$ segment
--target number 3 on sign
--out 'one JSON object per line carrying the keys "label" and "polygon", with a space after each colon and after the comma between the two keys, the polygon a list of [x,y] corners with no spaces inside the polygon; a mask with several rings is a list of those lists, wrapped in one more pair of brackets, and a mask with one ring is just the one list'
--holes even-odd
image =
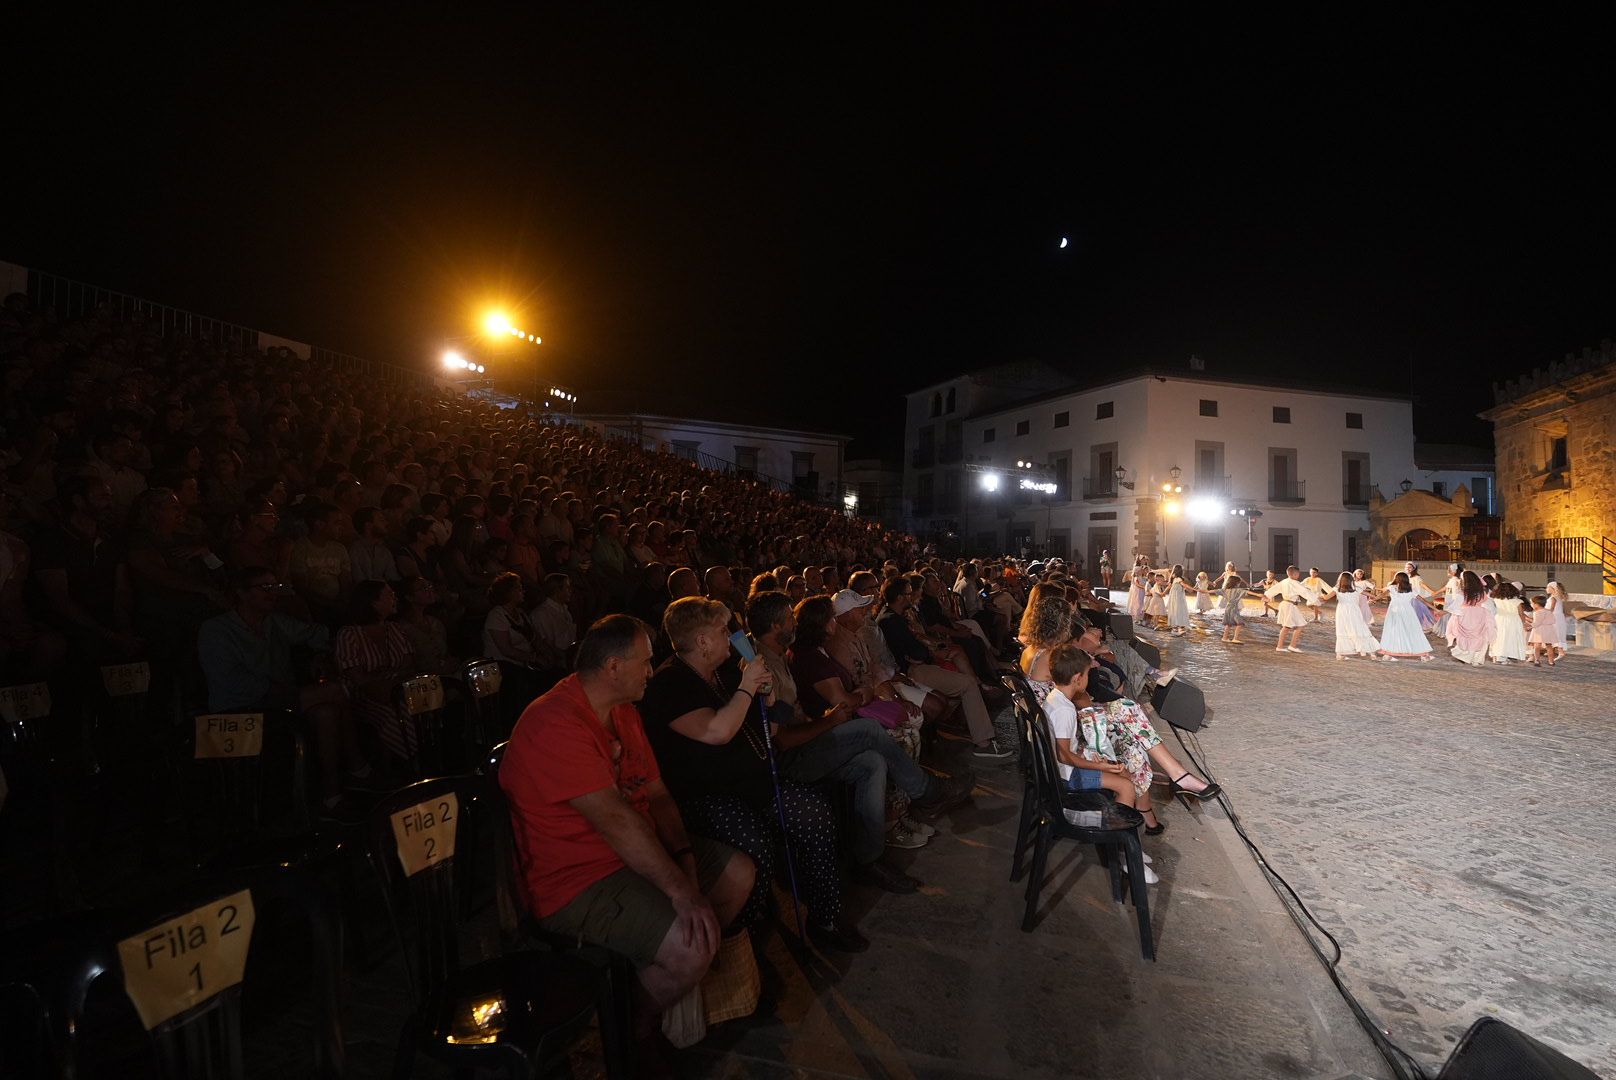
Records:
{"label": "number 3 on sign", "polygon": [[243,889],[121,941],[118,946],[127,993],[148,1031],[242,981],[255,915],[250,891]]}
{"label": "number 3 on sign", "polygon": [[406,875],[411,876],[454,855],[459,816],[458,798],[452,791],[444,795],[397,812],[391,818],[399,858]]}

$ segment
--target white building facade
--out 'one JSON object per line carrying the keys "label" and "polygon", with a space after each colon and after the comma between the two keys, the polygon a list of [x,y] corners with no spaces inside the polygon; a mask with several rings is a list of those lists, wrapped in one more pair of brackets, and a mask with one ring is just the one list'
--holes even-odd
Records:
{"label": "white building facade", "polygon": [[[960,478],[925,482],[920,467],[905,471],[912,529],[929,534],[955,527],[967,551],[984,554],[1026,549],[1081,559],[1092,569],[1104,549],[1122,566],[1140,553],[1159,565],[1181,561],[1192,569],[1219,570],[1227,559],[1256,571],[1294,564],[1334,571],[1369,564],[1368,502],[1377,485],[1389,491],[1415,471],[1412,407],[1407,398],[1290,388],[1214,379],[1198,373],[1138,375],[1099,385],[1041,394],[1016,403],[990,404],[960,419]],[[1054,496],[1022,492],[1016,463],[1032,463],[1057,484]],[[929,412],[933,387],[909,395],[911,426],[917,411]],[[906,437],[913,464],[925,458],[913,426]],[[983,469],[1003,471],[996,490],[985,490]],[[951,504],[937,494],[959,489],[958,513],[943,513]],[[930,503],[919,496],[930,486]]]}

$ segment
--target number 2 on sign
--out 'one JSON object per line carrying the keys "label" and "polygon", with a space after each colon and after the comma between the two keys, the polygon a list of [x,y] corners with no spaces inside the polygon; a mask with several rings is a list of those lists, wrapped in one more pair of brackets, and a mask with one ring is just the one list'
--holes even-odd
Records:
{"label": "number 2 on sign", "polygon": [[438,798],[424,802],[397,812],[391,817],[399,859],[406,875],[411,876],[454,855],[459,813],[458,797],[452,792]]}

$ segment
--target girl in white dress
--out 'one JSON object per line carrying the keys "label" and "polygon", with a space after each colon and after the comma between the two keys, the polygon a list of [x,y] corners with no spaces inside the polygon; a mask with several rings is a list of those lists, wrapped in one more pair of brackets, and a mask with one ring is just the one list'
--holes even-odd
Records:
{"label": "girl in white dress", "polygon": [[1547,605],[1552,600],[1551,596],[1539,595],[1531,598],[1531,628],[1527,638],[1531,651],[1531,664],[1538,666],[1545,662],[1552,667],[1555,663],[1554,639],[1558,631],[1558,621]]}
{"label": "girl in white dress", "polygon": [[1170,573],[1165,602],[1165,607],[1169,628],[1175,636],[1182,636],[1190,626],[1190,611],[1186,594],[1187,585],[1183,577],[1183,568],[1181,564],[1175,564]]}
{"label": "girl in white dress", "polygon": [[1195,581],[1195,587],[1196,597],[1193,605],[1195,612],[1203,616],[1213,610],[1214,604],[1210,581],[1206,572],[1202,571],[1197,574]]}
{"label": "girl in white dress", "polygon": [[1146,570],[1144,579],[1147,583],[1146,596],[1146,614],[1157,629],[1165,628],[1167,617],[1165,598],[1167,583],[1158,577],[1156,572]]}
{"label": "girl in white dress", "polygon": [[1146,613],[1146,588],[1143,569],[1137,563],[1128,571],[1128,586],[1127,605],[1129,614],[1137,625],[1145,625]]}
{"label": "girl in white dress", "polygon": [[1318,622],[1322,616],[1322,606],[1323,602],[1336,594],[1336,589],[1332,588],[1322,577],[1319,568],[1311,567],[1307,577],[1303,579],[1302,584],[1317,595],[1318,601],[1308,604],[1308,612],[1311,622]]}
{"label": "girl in white dress", "polygon": [[1355,569],[1352,573],[1354,589],[1361,598],[1360,602],[1364,610],[1365,620],[1366,625],[1373,627],[1374,619],[1370,601],[1379,590],[1375,583],[1367,575],[1362,569]]}
{"label": "girl in white dress", "polygon": [[1555,642],[1556,658],[1564,656],[1568,648],[1575,643],[1575,626],[1567,608],[1568,596],[1563,586],[1558,582],[1552,581],[1546,584],[1546,593],[1550,599],[1548,605],[1554,616],[1557,626],[1558,635]]}
{"label": "girl in white dress", "polygon": [[1497,631],[1489,648],[1489,655],[1497,662],[1503,664],[1527,659],[1527,646],[1525,629],[1521,613],[1522,599],[1516,587],[1511,582],[1503,581],[1494,589],[1493,598],[1496,611],[1496,625]]}
{"label": "girl in white dress", "polygon": [[1350,659],[1353,655],[1380,658],[1381,643],[1373,636],[1363,618],[1363,610],[1350,574],[1340,573],[1334,592],[1337,598],[1336,619],[1336,644],[1335,649],[1338,659]]}
{"label": "girl in white dress", "polygon": [[1389,587],[1389,602],[1380,638],[1382,655],[1391,660],[1416,657],[1422,661],[1431,661],[1431,646],[1424,632],[1414,606],[1417,598],[1406,571],[1396,573]]}

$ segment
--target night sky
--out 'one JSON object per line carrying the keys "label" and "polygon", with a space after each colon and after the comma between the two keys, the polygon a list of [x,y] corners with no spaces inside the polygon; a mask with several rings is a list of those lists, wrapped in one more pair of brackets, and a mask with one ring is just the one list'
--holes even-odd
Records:
{"label": "night sky", "polygon": [[1486,440],[1474,412],[1491,404],[1489,383],[1616,334],[1608,28],[1585,23],[1475,26],[1475,12],[1354,26],[1285,10],[1242,24],[1207,14],[1145,14],[1122,4],[1010,18],[873,17],[855,7],[800,23],[624,9],[578,21],[497,13],[398,20],[392,13],[211,23],[10,24],[0,256],[351,353],[425,366],[498,298],[545,346],[489,355],[488,364],[571,383],[590,405],[721,416],[845,431],[895,455],[902,435],[901,391],[988,363],[1036,357],[1083,377],[1140,364],[1183,367],[1193,351],[1218,372],[1317,378],[1418,393],[1417,434],[1425,440]]}

